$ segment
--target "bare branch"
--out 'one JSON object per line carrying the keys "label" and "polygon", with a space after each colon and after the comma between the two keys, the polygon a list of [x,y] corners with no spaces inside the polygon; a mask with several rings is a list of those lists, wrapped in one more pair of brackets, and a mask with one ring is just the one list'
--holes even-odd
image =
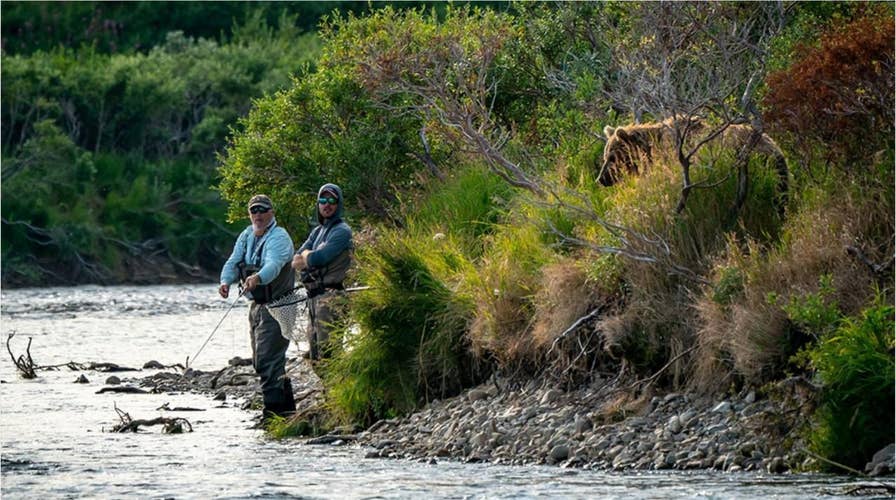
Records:
{"label": "bare branch", "polygon": [[20,355],[17,359],[11,349],[10,342],[15,335],[14,331],[9,334],[6,342],[6,346],[11,358],[19,372],[21,373],[23,378],[28,379],[33,379],[37,377],[35,370],[36,366],[30,354],[30,346],[32,341],[32,337],[29,337],[25,355]]}

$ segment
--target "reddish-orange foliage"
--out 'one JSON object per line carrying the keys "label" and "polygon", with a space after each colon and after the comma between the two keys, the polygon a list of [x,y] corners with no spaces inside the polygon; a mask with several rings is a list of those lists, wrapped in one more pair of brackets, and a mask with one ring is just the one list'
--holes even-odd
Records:
{"label": "reddish-orange foliage", "polygon": [[821,142],[823,150],[830,155],[829,159],[846,160],[847,164],[866,158],[884,143],[892,139],[894,131],[894,19],[891,11],[868,11],[852,21],[832,26],[822,37],[817,47],[801,47],[796,61],[790,68],[769,75],[767,82],[769,91],[764,101],[767,123],[779,135],[787,135],[793,138],[795,146],[811,148]]}

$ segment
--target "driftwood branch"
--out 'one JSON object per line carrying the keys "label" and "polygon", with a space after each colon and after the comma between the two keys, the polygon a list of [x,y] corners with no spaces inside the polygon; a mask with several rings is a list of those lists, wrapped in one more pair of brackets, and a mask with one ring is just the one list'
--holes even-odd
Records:
{"label": "driftwood branch", "polygon": [[817,454],[807,449],[803,448],[802,451],[808,455],[816,459],[824,462],[848,472],[857,476],[867,477],[867,475],[863,472],[833,460],[827,458]]}
{"label": "driftwood branch", "polygon": [[159,411],[176,411],[180,412],[207,411],[201,408],[185,407],[170,407],[170,403],[166,402],[156,410]]}
{"label": "driftwood branch", "polygon": [[696,345],[680,353],[667,362],[667,363],[656,372],[650,376],[646,378],[638,380],[629,385],[627,389],[633,389],[642,384],[646,384],[644,388],[648,387],[654,383],[664,371],[674,364],[677,360],[694,351],[698,346]]}
{"label": "driftwood branch", "polygon": [[569,334],[574,331],[585,322],[598,315],[603,309],[602,306],[593,310],[584,316],[578,319],[569,327],[563,332],[554,339],[550,348],[549,352],[554,350],[559,341],[563,339]]}
{"label": "driftwood branch", "polygon": [[150,394],[150,392],[136,387],[128,386],[111,386],[107,387],[104,387],[97,391],[96,394],[100,394],[109,392],[116,393],[141,394]]}
{"label": "driftwood branch", "polygon": [[32,341],[32,337],[29,337],[25,355],[21,355],[17,358],[13,353],[10,346],[11,339],[15,336],[15,332],[10,332],[6,342],[7,349],[17,369],[25,379],[33,379],[37,377],[35,370],[37,368],[30,354],[30,346]]}
{"label": "driftwood branch", "polygon": [[64,367],[74,371],[87,371],[110,372],[115,372],[138,371],[138,369],[120,366],[114,363],[98,362],[81,363],[73,361],[68,361],[70,362],[60,364],[34,367],[37,369],[44,370],[56,370]]}
{"label": "driftwood branch", "polygon": [[163,425],[163,433],[170,434],[176,434],[193,431],[192,426],[187,419],[180,417],[169,418],[167,417],[159,417],[151,419],[134,419],[127,413],[114,406],[121,423],[113,427],[110,431],[119,433],[130,432],[138,432],[140,426],[147,426]]}

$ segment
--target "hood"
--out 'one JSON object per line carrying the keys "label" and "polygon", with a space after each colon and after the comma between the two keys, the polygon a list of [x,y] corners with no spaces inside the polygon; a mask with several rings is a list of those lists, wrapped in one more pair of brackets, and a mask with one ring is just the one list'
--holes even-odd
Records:
{"label": "hood", "polygon": [[[331,219],[341,219],[343,215],[344,200],[342,191],[340,187],[331,183],[326,183],[318,190],[318,199],[324,191],[332,191],[336,193],[338,199],[337,210]],[[315,210],[318,222],[324,224],[324,220],[317,209],[317,205],[315,202]]]}

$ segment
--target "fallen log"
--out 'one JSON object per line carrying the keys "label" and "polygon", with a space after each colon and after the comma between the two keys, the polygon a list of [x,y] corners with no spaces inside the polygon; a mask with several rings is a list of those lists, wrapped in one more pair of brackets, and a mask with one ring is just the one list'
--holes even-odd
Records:
{"label": "fallen log", "polygon": [[118,393],[141,394],[150,394],[150,392],[136,387],[128,386],[112,386],[108,387],[104,387],[97,391],[96,394],[100,394],[108,392]]}
{"label": "fallen log", "polygon": [[71,361],[56,365],[38,366],[35,368],[45,370],[55,370],[64,367],[74,371],[87,371],[110,372],[139,371],[138,369],[134,368],[121,366],[114,363],[102,362],[98,363],[96,362],[82,363]]}
{"label": "fallen log", "polygon": [[342,435],[329,434],[305,440],[305,444],[310,445],[321,445],[332,444],[338,442],[349,442],[356,441],[359,437],[356,435]]}

